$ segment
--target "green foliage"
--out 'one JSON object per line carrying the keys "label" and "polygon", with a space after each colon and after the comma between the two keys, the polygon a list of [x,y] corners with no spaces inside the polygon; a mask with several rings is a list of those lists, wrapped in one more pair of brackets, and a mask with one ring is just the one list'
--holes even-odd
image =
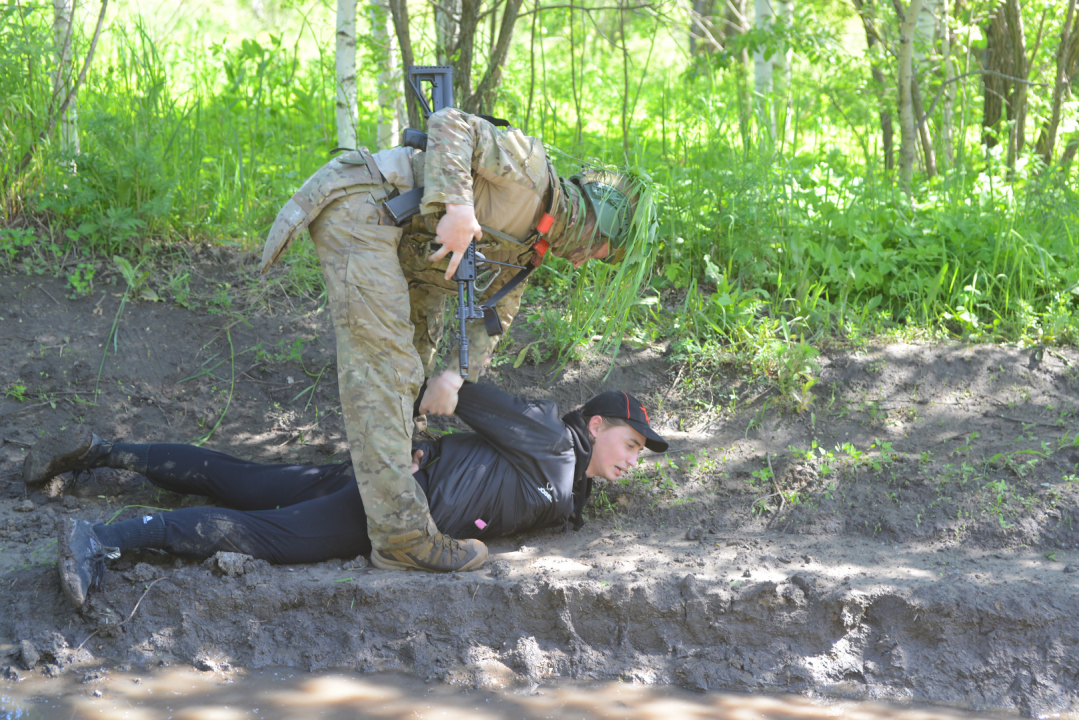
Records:
{"label": "green foliage", "polygon": [[69,296],[70,299],[89,295],[93,289],[93,279],[96,272],[96,267],[91,263],[86,262],[82,263],[78,263],[74,271],[67,276],[68,285],[73,292]]}
{"label": "green foliage", "polygon": [[0,264],[7,270],[11,270],[14,260],[22,251],[32,248],[37,241],[37,237],[31,231],[21,228],[0,228]]}
{"label": "green foliage", "polygon": [[24,402],[26,398],[25,394],[27,390],[27,386],[20,382],[16,382],[6,391],[5,395],[19,402]]}
{"label": "green foliage", "polygon": [[[610,47],[601,11],[594,26],[570,8],[547,9],[537,18],[535,46],[521,22],[494,110],[545,141],[564,175],[577,170],[582,162],[632,167],[656,204],[635,230],[630,258],[617,267],[589,261],[580,271],[553,257],[534,275],[521,318],[539,338],[513,353],[514,363],[578,357],[591,342],[610,354],[622,343],[662,343],[697,376],[712,376],[723,364],[747,368],[773,385],[780,403],[798,413],[814,410],[817,347],[827,341],[859,342],[878,334],[958,337],[1046,345],[1079,343],[1079,198],[1072,168],[1043,169],[1029,148],[1012,170],[1005,165],[1005,143],[987,150],[980,140],[976,77],[956,85],[964,94],[954,122],[955,155],[939,177],[915,182],[913,206],[905,201],[880,156],[880,110],[895,107],[892,60],[881,43],[864,55],[846,53],[841,38],[846,5],[807,4],[794,23],[732,37],[720,53],[699,52],[687,62],[661,14],[627,14],[628,66]],[[69,252],[81,263],[65,274],[74,296],[92,290],[97,266],[86,257],[113,258],[132,296],[148,298],[144,263],[150,250],[193,238],[254,247],[285,200],[335,147],[333,47],[326,40],[304,55],[298,38],[278,31],[234,35],[228,40],[158,33],[137,16],[120,16],[103,42],[78,99],[83,153],[68,159],[47,143],[2,199],[6,219],[22,208],[44,220],[49,232],[0,228],[0,269],[56,274]],[[45,124],[50,97],[51,17],[43,5],[0,6],[0,167],[7,178]],[[308,243],[299,243],[248,299],[267,304],[274,293],[322,294],[319,264]],[[758,49],[771,56],[784,42],[795,49],[790,99],[754,97],[741,56]],[[177,303],[227,312],[235,289],[221,285],[211,298],[192,298],[184,265],[170,271],[161,292]],[[376,109],[368,71],[362,71],[358,137],[372,145]],[[969,17],[957,35],[976,57],[985,41]],[[1031,128],[1046,116],[1044,91],[1031,89]],[[1059,37],[1060,18],[1050,14],[1044,38]],[[1053,60],[1048,40],[1036,55],[1040,68]],[[928,122],[938,138],[943,120],[937,106]],[[939,90],[939,78],[929,72],[924,96]],[[878,19],[888,41],[895,31],[883,15]],[[869,73],[870,61],[885,70],[880,83]],[[1077,110],[1072,101],[1064,119],[1073,126]],[[1040,0],[1024,12],[1037,14],[1049,6]],[[630,135],[622,138],[623,108]]]}

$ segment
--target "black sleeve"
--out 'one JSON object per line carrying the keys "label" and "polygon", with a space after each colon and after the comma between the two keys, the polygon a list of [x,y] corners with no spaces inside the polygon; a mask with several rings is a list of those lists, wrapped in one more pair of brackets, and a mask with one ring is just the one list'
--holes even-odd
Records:
{"label": "black sleeve", "polygon": [[549,477],[550,468],[546,467],[546,460],[563,453],[573,446],[554,402],[549,400],[525,400],[487,384],[465,383],[459,391],[455,414],[501,454],[522,469],[533,468],[542,477]]}

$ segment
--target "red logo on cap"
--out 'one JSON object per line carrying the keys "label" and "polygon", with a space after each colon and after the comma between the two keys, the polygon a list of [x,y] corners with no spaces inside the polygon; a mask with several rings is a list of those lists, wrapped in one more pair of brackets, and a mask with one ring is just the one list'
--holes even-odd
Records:
{"label": "red logo on cap", "polygon": [[650,423],[650,422],[647,411],[643,405],[640,408],[644,414],[646,419],[646,423]]}

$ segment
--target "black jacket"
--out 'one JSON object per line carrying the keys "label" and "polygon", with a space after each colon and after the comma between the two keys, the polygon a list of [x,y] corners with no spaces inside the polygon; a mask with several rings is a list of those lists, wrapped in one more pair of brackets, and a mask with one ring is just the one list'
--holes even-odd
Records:
{"label": "black jacket", "polygon": [[456,538],[493,538],[539,528],[566,525],[573,516],[576,529],[583,523],[579,516],[591,490],[591,481],[584,475],[591,457],[591,445],[583,418],[576,410],[559,419],[555,403],[548,400],[524,400],[489,385],[466,383],[459,391],[456,413],[475,433],[452,433],[435,442],[414,444],[425,453],[416,479],[427,494],[433,519],[441,532]]}

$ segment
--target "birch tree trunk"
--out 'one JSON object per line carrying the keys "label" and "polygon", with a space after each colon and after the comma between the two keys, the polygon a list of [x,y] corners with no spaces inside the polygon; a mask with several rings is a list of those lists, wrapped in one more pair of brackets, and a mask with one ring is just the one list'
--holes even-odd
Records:
{"label": "birch tree trunk", "polygon": [[[767,116],[767,120],[773,139],[776,133],[775,118],[772,108],[771,98],[773,90],[773,65],[775,56],[765,60],[765,49],[758,47],[753,56],[754,68],[754,86],[757,102]],[[775,10],[772,0],[754,0],[754,29],[766,31],[772,29]]]}
{"label": "birch tree trunk", "polygon": [[[790,134],[791,124],[792,97],[791,92],[791,50],[785,39],[780,45],[779,49],[773,57],[775,94],[777,107],[782,113],[782,137],[785,141]],[[794,0],[778,0],[778,16],[781,22],[784,33],[788,36],[793,24]]]}
{"label": "birch tree trunk", "polygon": [[[53,93],[60,103],[71,91],[73,83],[72,54],[73,19],[73,0],[53,0],[54,13],[53,30],[55,46],[55,69]],[[65,155],[77,155],[80,151],[78,128],[77,98],[73,98],[62,114],[59,123],[61,149]]]}
{"label": "birch tree trunk", "polygon": [[336,79],[336,106],[337,146],[343,148],[355,148],[357,144],[356,131],[357,105],[356,74],[356,22],[357,0],[337,0],[335,61]]}
{"label": "birch tree trunk", "polygon": [[917,72],[914,68],[931,66],[933,58],[927,57],[925,49],[933,49],[938,16],[944,4],[943,0],[923,0],[922,9],[916,14],[916,31],[914,41],[911,87],[911,96],[919,140],[922,148],[922,155],[927,176],[931,178],[936,175],[936,160],[934,144],[931,135],[929,121],[925,113]]}
{"label": "birch tree trunk", "polygon": [[[400,51],[400,58],[403,66],[407,67],[415,64],[411,40],[407,0],[386,0],[391,13],[394,28]],[[406,93],[406,99],[408,124],[410,128],[420,129],[420,113],[418,103],[411,93]]]}
{"label": "birch tree trunk", "polygon": [[458,20],[461,15],[461,0],[440,0],[434,7],[435,31],[435,52],[437,65],[449,65],[454,53],[459,31]]}
{"label": "birch tree trunk", "polygon": [[922,148],[926,174],[930,178],[935,177],[937,172],[935,151],[928,122],[922,102],[921,93],[916,75],[912,67],[911,90],[911,98],[916,121],[918,135]]}
{"label": "birch tree trunk", "polygon": [[878,45],[883,45],[876,24],[876,6],[873,0],[854,0],[855,7],[862,21],[867,41],[867,55],[870,59],[870,67],[873,84],[880,106],[879,115],[881,127],[883,156],[886,170],[890,171],[894,169],[894,131],[891,104],[886,98],[886,78],[879,59],[874,50]]}
{"label": "birch tree trunk", "polygon": [[913,67],[913,43],[918,19],[923,4],[922,0],[911,0],[910,5],[906,12],[901,25],[899,44],[899,70],[898,74],[899,116],[901,135],[900,160],[900,186],[910,199],[912,194],[911,186],[917,139],[912,93]]}
{"label": "birch tree trunk", "polygon": [[378,59],[377,100],[378,105],[377,118],[376,145],[378,150],[388,149],[398,144],[401,124],[404,120],[404,108],[402,98],[402,76],[395,43],[390,9],[387,0],[372,0],[370,7],[371,42],[379,49]]}
{"label": "birch tree trunk", "polygon": [[945,84],[942,111],[942,122],[941,135],[944,171],[949,170],[954,164],[954,148],[953,133],[954,111],[956,96],[956,84],[953,80],[955,76],[954,64],[952,58],[952,35],[948,3],[943,2],[938,19],[938,32],[941,44],[943,79]]}
{"label": "birch tree trunk", "polygon": [[1056,60],[1056,72],[1050,117],[1042,128],[1037,144],[1037,151],[1046,165],[1051,163],[1061,117],[1061,113],[1064,96],[1069,86],[1073,81],[1079,56],[1079,21],[1076,17],[1076,0],[1069,0],[1066,18],[1061,34],[1061,38]]}

